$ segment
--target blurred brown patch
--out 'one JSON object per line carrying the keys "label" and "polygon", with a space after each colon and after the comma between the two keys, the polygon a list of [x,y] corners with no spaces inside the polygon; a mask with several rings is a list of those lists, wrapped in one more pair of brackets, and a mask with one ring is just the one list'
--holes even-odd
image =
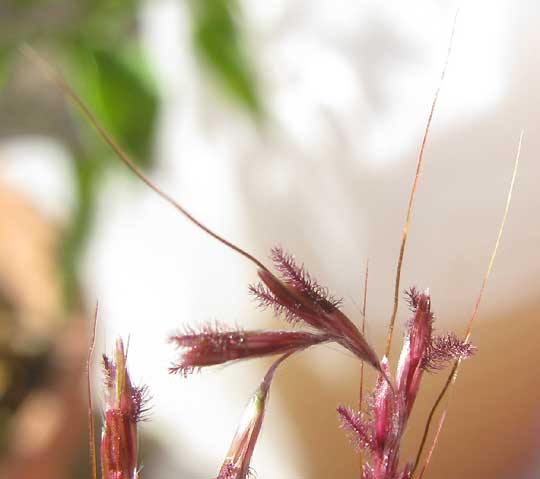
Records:
{"label": "blurred brown patch", "polygon": [[70,477],[70,472],[84,436],[86,409],[84,390],[84,363],[87,346],[86,328],[80,311],[67,315],[64,309],[56,257],[56,252],[59,236],[56,227],[45,219],[19,194],[0,183],[0,334],[0,401],[1,443],[0,478],[22,478],[59,479]]}

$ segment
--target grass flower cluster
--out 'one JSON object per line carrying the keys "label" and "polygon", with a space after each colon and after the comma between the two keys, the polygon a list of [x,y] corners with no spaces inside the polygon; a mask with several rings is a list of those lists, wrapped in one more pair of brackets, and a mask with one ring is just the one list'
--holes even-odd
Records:
{"label": "grass flower cluster", "polygon": [[[409,288],[405,294],[411,313],[406,329],[396,372],[390,370],[389,354],[401,294],[400,277],[416,190],[420,176],[425,147],[438,95],[437,89],[426,126],[410,197],[397,266],[394,301],[385,354],[379,355],[360,330],[341,309],[342,301],[318,283],[294,257],[278,246],[271,250],[270,259],[274,266],[273,271],[252,255],[220,236],[191,215],[185,208],[160,189],[136,166],[104,128],[88,107],[63,79],[37,59],[49,76],[79,107],[122,162],[153,190],[199,228],[255,265],[260,282],[249,286],[249,291],[260,308],[271,308],[276,315],[299,329],[293,330],[242,330],[218,323],[210,323],[199,327],[191,326],[170,336],[169,341],[178,352],[168,371],[184,378],[207,367],[238,361],[269,356],[277,356],[248,403],[227,454],[217,474],[216,479],[246,479],[252,472],[251,461],[262,427],[273,377],[279,365],[296,353],[326,343],[334,343],[355,356],[362,372],[364,363],[374,369],[378,376],[372,391],[364,397],[361,389],[358,409],[337,405],[338,419],[356,449],[362,453],[361,479],[407,479],[423,477],[446,417],[446,410],[441,414],[435,436],[424,462],[420,463],[427,436],[439,405],[454,383],[462,360],[473,355],[477,350],[470,342],[471,329],[491,270],[507,214],[519,158],[519,147],[506,207],[496,244],[466,333],[462,339],[453,333],[435,334],[430,292]],[[103,357],[105,384],[104,421],[101,443],[101,467],[103,479],[138,479],[137,424],[147,409],[147,388],[133,386],[126,365],[127,355],[122,341],[118,340],[113,358]],[[399,456],[405,431],[426,371],[437,372],[450,365],[451,369],[447,380],[430,413],[416,458],[402,460]],[[94,473],[97,477],[95,455],[93,450]]]}

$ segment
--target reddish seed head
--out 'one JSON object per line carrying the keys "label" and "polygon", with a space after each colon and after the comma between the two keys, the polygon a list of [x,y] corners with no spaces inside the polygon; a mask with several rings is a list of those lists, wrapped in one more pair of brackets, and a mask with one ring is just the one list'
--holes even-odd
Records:
{"label": "reddish seed head", "polygon": [[245,410],[238,429],[234,437],[224,462],[218,475],[218,479],[242,479],[246,478],[249,472],[251,459],[263,422],[268,391],[268,386],[263,382],[251,398]]}
{"label": "reddish seed head", "polygon": [[441,369],[451,361],[456,359],[469,357],[477,350],[474,346],[459,339],[454,334],[447,334],[440,336],[433,336],[433,314],[431,310],[431,299],[428,291],[420,294],[414,287],[406,292],[411,310],[414,314],[408,325],[408,330],[400,357],[397,374],[398,390],[403,396],[405,400],[407,415],[410,413],[418,391],[424,370],[436,370]]}
{"label": "reddish seed head", "polygon": [[271,258],[280,274],[282,279],[279,279],[267,270],[259,270],[258,274],[264,285],[250,286],[250,291],[259,299],[261,306],[273,306],[277,314],[284,313],[287,320],[291,322],[304,322],[316,328],[320,328],[322,316],[337,311],[342,301],[331,296],[328,291],[317,283],[306,270],[303,265],[298,267],[293,256],[286,253],[280,248],[275,247],[271,251]]}
{"label": "reddish seed head", "polygon": [[450,362],[459,359],[465,359],[470,357],[477,352],[477,348],[473,345],[460,339],[452,333],[445,334],[433,337],[427,352],[422,362],[421,367],[426,370],[439,370],[443,368]]}
{"label": "reddish seed head", "polygon": [[280,274],[281,280],[267,270],[259,270],[259,276],[263,283],[250,286],[250,291],[258,300],[261,307],[272,307],[278,315],[284,314],[286,320],[293,323],[302,322],[329,336],[330,340],[337,342],[361,359],[367,362],[381,372],[379,361],[376,353],[357,328],[344,313],[339,310],[341,299],[337,299],[330,295],[327,289],[319,285],[302,266],[298,266],[291,255],[286,254],[279,248],[273,248],[271,258]]}
{"label": "reddish seed head", "polygon": [[205,367],[242,359],[254,358],[297,351],[328,340],[327,336],[304,332],[288,331],[252,331],[232,330],[217,324],[205,325],[200,331],[190,330],[183,334],[171,336],[170,342],[182,350],[179,360],[170,367],[170,373],[178,373],[186,376],[195,370]]}
{"label": "reddish seed head", "polygon": [[127,357],[122,340],[117,339],[114,361],[103,355],[103,364],[105,375],[105,417],[101,441],[101,451],[102,475],[103,479],[138,479],[137,464],[138,447],[137,432],[137,423],[148,410],[146,406],[148,393],[146,387],[138,388],[133,386],[126,366]]}
{"label": "reddish seed head", "polygon": [[375,444],[373,434],[373,421],[366,418],[362,412],[357,412],[349,408],[342,406],[338,406],[337,410],[342,428],[349,432],[349,435],[352,442],[359,450],[366,450],[372,452],[375,448]]}
{"label": "reddish seed head", "polygon": [[[395,416],[397,413],[397,397],[391,389],[388,383],[381,374],[377,381],[373,395],[372,402],[372,413],[374,417],[374,445],[378,454],[383,455],[388,443],[396,436],[396,425]],[[389,376],[388,359],[385,357],[382,362],[382,366],[387,376]]]}
{"label": "reddish seed head", "polygon": [[409,413],[415,398],[419,387],[422,371],[421,366],[431,343],[432,333],[433,314],[431,312],[431,300],[429,292],[419,293],[414,287],[409,290],[406,293],[413,316],[408,324],[408,331],[404,343],[399,362],[397,374],[398,391],[403,395]]}
{"label": "reddish seed head", "polygon": [[382,370],[368,404],[368,412],[356,412],[339,406],[338,411],[343,427],[350,432],[353,444],[367,452],[370,458],[370,463],[363,466],[363,479],[410,479],[412,474],[412,466],[409,462],[400,472],[398,467],[399,461],[400,444],[419,388],[423,373],[427,369],[438,370],[452,360],[468,357],[477,350],[471,345],[460,340],[454,335],[433,336],[433,317],[429,292],[420,293],[412,287],[406,294],[413,315],[408,324],[397,372],[397,391],[393,392],[387,379],[390,375],[387,358],[381,361]]}
{"label": "reddish seed head", "polygon": [[282,276],[283,282],[299,292],[310,300],[308,302],[314,305],[318,305],[323,311],[329,313],[338,308],[342,303],[342,299],[332,296],[329,292],[327,288],[321,286],[309,273],[305,268],[304,265],[298,266],[295,261],[294,256],[285,252],[279,247],[274,247],[271,251],[271,258],[276,268]]}
{"label": "reddish seed head", "polygon": [[432,331],[433,315],[431,312],[431,297],[428,289],[423,293],[419,293],[414,287],[406,292],[411,309],[414,314],[408,325],[409,355],[410,360],[415,367],[421,360],[431,340]]}
{"label": "reddish seed head", "polygon": [[236,432],[225,460],[216,479],[245,479],[249,476],[251,458],[262,427],[269,390],[276,368],[292,353],[288,353],[276,360],[269,369],[260,385],[254,393],[245,409],[239,426]]}

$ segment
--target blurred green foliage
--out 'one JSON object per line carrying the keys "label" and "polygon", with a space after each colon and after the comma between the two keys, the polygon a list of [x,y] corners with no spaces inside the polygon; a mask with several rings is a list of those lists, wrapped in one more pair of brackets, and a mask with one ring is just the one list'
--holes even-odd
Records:
{"label": "blurred green foliage", "polygon": [[[59,91],[44,78],[37,75],[34,67],[21,59],[18,47],[28,43],[56,66],[105,126],[138,164],[145,168],[152,168],[152,149],[160,99],[158,90],[140,44],[138,21],[140,2],[136,0],[0,0],[0,140],[19,135],[34,134],[53,136],[69,150],[74,197],[74,205],[58,251],[58,265],[63,277],[66,312],[79,303],[79,264],[94,223],[97,201],[105,171],[119,163],[76,108],[67,108]],[[228,96],[256,120],[262,119],[261,102],[253,69],[242,33],[240,12],[236,0],[176,0],[183,3],[191,17],[194,49],[204,68]],[[28,375],[32,369],[27,357],[17,357],[9,367],[15,371],[27,372],[29,381],[18,381],[16,400],[6,409],[6,395],[0,405],[0,453],[6,452],[10,443],[9,424],[19,405],[51,365],[40,357],[37,365],[41,367],[36,377]],[[27,377],[17,373],[12,377]]]}
{"label": "blurred green foliage", "polygon": [[259,119],[262,113],[262,107],[251,60],[248,56],[239,25],[240,12],[236,0],[189,0],[193,18],[194,45],[200,57],[221,82],[226,91]]}
{"label": "blurred green foliage", "polygon": [[[137,21],[139,2],[135,0],[3,0],[0,4],[0,96],[3,84],[9,83],[9,66],[18,53],[16,48],[23,43],[28,43],[39,50],[44,50],[61,69],[75,89],[90,106],[104,125],[140,165],[147,168],[152,166],[152,146],[160,99],[140,44]],[[262,110],[254,76],[239,25],[240,13],[236,0],[177,0],[186,2],[191,16],[195,49],[204,66],[226,93],[255,118],[260,119]],[[76,203],[59,252],[59,258],[64,278],[67,306],[73,305],[76,300],[78,265],[93,223],[96,201],[103,172],[111,165],[117,164],[108,150],[80,115],[75,114],[76,122],[68,127],[57,118],[59,139],[69,148],[72,160],[72,176],[76,194]],[[55,122],[55,116],[41,115],[44,125],[48,123]],[[24,130],[24,120],[17,133],[34,133]],[[62,112],[65,108],[61,103],[56,109]],[[18,101],[26,102],[22,96]]]}
{"label": "blurred green foliage", "polygon": [[[96,47],[87,39],[80,39],[65,47],[64,51],[67,57],[70,68],[70,80],[82,97],[89,103],[103,124],[124,147],[136,162],[145,167],[152,167],[152,156],[151,147],[158,110],[158,95],[155,87],[150,79],[140,50],[132,48],[131,52]],[[77,266],[87,238],[92,226],[96,198],[99,193],[99,183],[107,166],[116,165],[117,161],[108,149],[88,126],[86,119],[80,115],[79,126],[85,141],[74,151],[73,176],[76,187],[76,205],[69,230],[66,233],[61,250],[61,263],[65,281],[66,298],[70,304],[75,297],[77,273]]]}
{"label": "blurred green foliage", "polygon": [[[39,50],[45,50],[67,75],[69,81],[94,110],[100,119],[138,163],[151,167],[151,148],[159,104],[157,88],[150,79],[149,69],[139,43],[136,21],[138,2],[125,0],[80,0],[76,2],[63,0],[7,0],[0,8],[0,86],[8,74],[7,59],[16,55],[18,46],[23,43],[29,43]],[[60,126],[55,128],[70,151],[72,160],[72,176],[75,194],[75,205],[59,251],[59,259],[64,280],[66,304],[69,308],[77,299],[78,265],[93,223],[96,200],[105,167],[116,164],[109,152],[81,116],[75,116],[79,121],[67,128]],[[42,122],[61,122],[60,115],[42,115]],[[19,133],[32,133],[21,126]],[[58,104],[59,111],[66,107]],[[44,91],[50,90],[50,85]]]}
{"label": "blurred green foliage", "polygon": [[9,72],[9,67],[12,54],[11,50],[8,48],[2,48],[0,45],[0,92],[1,92]]}
{"label": "blurred green foliage", "polygon": [[[97,87],[101,95],[105,114],[103,118],[107,119],[110,131],[126,145],[128,145],[133,155],[142,163],[148,162],[151,157],[150,152],[151,140],[157,112],[157,104],[155,90],[151,83],[146,80],[141,67],[143,64],[140,58],[136,58],[131,66],[127,59],[110,50],[97,50],[93,52],[98,74]],[[136,115],[132,112],[136,108]]]}

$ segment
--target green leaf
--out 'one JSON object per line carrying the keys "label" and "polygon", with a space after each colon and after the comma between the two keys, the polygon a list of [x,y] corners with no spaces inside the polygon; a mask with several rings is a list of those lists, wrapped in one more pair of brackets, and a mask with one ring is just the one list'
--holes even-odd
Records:
{"label": "green leaf", "polygon": [[239,26],[237,22],[237,6],[235,0],[191,0],[190,4],[194,26],[194,42],[196,50],[200,57],[223,86],[227,92],[231,95],[253,114],[259,118],[262,113],[262,105],[257,89],[257,82],[241,36]]}
{"label": "green leaf", "polygon": [[[75,88],[95,112],[100,120],[109,131],[139,164],[148,167],[151,163],[151,149],[158,109],[158,96],[157,91],[151,80],[142,55],[137,48],[121,53],[116,50],[94,47],[85,42],[81,41],[73,44],[69,50]],[[96,141],[102,142],[95,136]]]}
{"label": "green leaf", "polygon": [[78,297],[78,269],[94,219],[95,207],[99,180],[103,172],[103,157],[81,157],[78,152],[74,152],[72,164],[73,181],[76,195],[75,209],[72,214],[69,226],[62,239],[59,250],[59,261],[63,279],[65,303],[68,309],[75,305]]}
{"label": "green leaf", "polygon": [[149,165],[151,155],[151,148],[158,106],[158,99],[156,91],[145,77],[142,66],[142,58],[139,54],[138,62],[130,63],[111,50],[99,50],[94,52],[94,56],[98,72],[99,89],[109,125],[113,134],[134,156],[142,164]]}

